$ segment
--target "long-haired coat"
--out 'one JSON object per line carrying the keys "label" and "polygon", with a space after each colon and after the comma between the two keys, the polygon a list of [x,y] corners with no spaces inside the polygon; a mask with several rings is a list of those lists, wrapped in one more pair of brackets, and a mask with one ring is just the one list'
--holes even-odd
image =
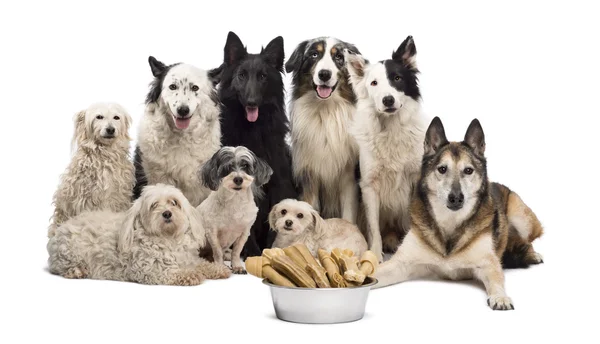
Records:
{"label": "long-haired coat", "polygon": [[61,178],[60,184],[53,197],[54,210],[48,234],[51,237],[57,227],[68,219],[85,211],[100,210],[124,211],[130,207],[133,187],[135,183],[134,172],[134,167],[130,159],[130,137],[128,132],[131,124],[131,117],[121,105],[114,103],[96,103],[90,105],[87,109],[79,112],[74,116],[75,129],[73,139],[74,154],[69,165]]}
{"label": "long-haired coat", "polygon": [[356,98],[348,79],[348,74],[345,64],[344,50],[349,50],[355,53],[359,53],[358,49],[353,45],[331,37],[323,37],[301,42],[286,63],[287,74],[293,72],[292,83],[293,87],[290,108],[293,172],[297,183],[302,187],[302,200],[310,204],[325,218],[342,218],[352,223],[356,223],[359,203],[359,189],[355,174],[358,162],[358,147],[349,130],[355,115],[355,106]]}
{"label": "long-haired coat", "polygon": [[159,183],[171,184],[180,189],[193,206],[197,206],[210,194],[210,189],[203,186],[197,176],[197,171],[220,147],[220,130],[218,101],[213,82],[205,71],[188,64],[178,63],[168,66],[151,56],[149,62],[154,79],[146,99],[146,110],[140,124],[135,156],[136,176],[137,182],[134,192],[134,199],[140,195],[143,186]]}
{"label": "long-haired coat", "polygon": [[265,162],[274,170],[271,179],[262,188],[264,195],[257,203],[259,210],[249,238],[242,253],[242,257],[260,255],[263,249],[271,246],[275,238],[275,233],[270,231],[267,219],[269,210],[282,199],[295,198],[297,193],[293,180],[291,168],[291,156],[286,140],[289,129],[284,103],[284,86],[282,77],[284,56],[283,37],[274,38],[259,54],[249,54],[238,36],[230,31],[224,50],[224,63],[218,68],[211,71],[211,75],[220,80],[219,91],[219,98],[222,104],[221,118],[222,146],[245,146]]}
{"label": "long-haired coat", "polygon": [[416,50],[413,38],[409,36],[393,54],[391,59],[371,64],[361,56],[350,52],[346,53],[351,82],[358,98],[356,120],[352,131],[358,143],[360,152],[361,189],[365,212],[370,249],[383,260],[383,243],[387,252],[393,252],[409,228],[409,207],[411,194],[418,177],[423,149],[422,145],[425,127],[420,110],[420,93],[417,81],[418,70],[415,61]]}

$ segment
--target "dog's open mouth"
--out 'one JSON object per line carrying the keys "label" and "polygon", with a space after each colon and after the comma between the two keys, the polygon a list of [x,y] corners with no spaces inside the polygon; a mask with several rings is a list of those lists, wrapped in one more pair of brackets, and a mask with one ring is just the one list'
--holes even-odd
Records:
{"label": "dog's open mouth", "polygon": [[246,113],[246,117],[249,122],[256,122],[258,118],[258,107],[248,106],[245,107]]}
{"label": "dog's open mouth", "polygon": [[337,86],[337,82],[333,87],[331,87],[324,85],[316,85],[314,86],[317,94],[319,98],[324,99],[325,99],[329,98]]}
{"label": "dog's open mouth", "polygon": [[175,124],[176,127],[181,130],[187,129],[189,127],[191,120],[191,116],[189,117],[181,117],[173,116]]}
{"label": "dog's open mouth", "polygon": [[291,231],[294,229],[290,227],[284,226],[284,229],[287,231]]}
{"label": "dog's open mouth", "polygon": [[101,136],[103,137],[101,138],[106,139],[114,139],[115,137],[115,135],[113,134],[106,134]]}

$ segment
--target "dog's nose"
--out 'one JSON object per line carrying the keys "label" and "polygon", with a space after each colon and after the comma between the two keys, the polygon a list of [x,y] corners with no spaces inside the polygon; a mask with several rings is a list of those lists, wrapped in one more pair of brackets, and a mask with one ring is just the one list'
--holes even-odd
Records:
{"label": "dog's nose", "polygon": [[291,227],[293,225],[293,221],[291,220],[286,220],[285,223],[286,227]]}
{"label": "dog's nose", "polygon": [[233,182],[237,185],[239,186],[240,185],[243,183],[243,178],[239,177],[234,177]]}
{"label": "dog's nose", "polygon": [[177,113],[180,117],[184,117],[188,116],[189,112],[190,112],[189,108],[187,105],[183,105],[177,108]]}
{"label": "dog's nose", "polygon": [[256,107],[258,106],[256,100],[252,99],[250,99],[248,100],[246,105],[249,107]]}
{"label": "dog's nose", "polygon": [[462,205],[464,201],[464,195],[461,191],[460,193],[450,193],[448,197],[448,201],[451,205],[458,206],[462,206]]}
{"label": "dog's nose", "polygon": [[393,106],[395,100],[393,96],[385,96],[382,100],[384,106],[389,107]]}
{"label": "dog's nose", "polygon": [[168,219],[170,219],[172,215],[171,211],[167,211],[169,210],[165,211],[162,214],[163,218]]}
{"label": "dog's nose", "polygon": [[110,127],[106,128],[106,133],[109,135],[114,135],[115,132],[115,128],[113,127]]}
{"label": "dog's nose", "polygon": [[329,81],[331,78],[332,74],[330,70],[320,70],[318,73],[318,75],[319,79],[325,82]]}

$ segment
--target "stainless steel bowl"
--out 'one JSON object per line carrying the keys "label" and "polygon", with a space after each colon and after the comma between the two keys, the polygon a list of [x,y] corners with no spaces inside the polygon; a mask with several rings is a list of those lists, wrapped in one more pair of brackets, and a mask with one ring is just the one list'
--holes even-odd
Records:
{"label": "stainless steel bowl", "polygon": [[327,324],[348,322],[355,321],[362,319],[364,315],[369,292],[372,286],[376,284],[377,280],[373,278],[367,278],[364,284],[358,287],[344,288],[296,288],[277,286],[264,279],[262,282],[270,287],[274,309],[277,317],[282,320],[296,323],[319,324]]}

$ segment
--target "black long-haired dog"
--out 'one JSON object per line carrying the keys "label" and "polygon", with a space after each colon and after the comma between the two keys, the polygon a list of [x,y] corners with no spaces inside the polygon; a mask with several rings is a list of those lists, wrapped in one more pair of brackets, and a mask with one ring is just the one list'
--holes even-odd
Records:
{"label": "black long-haired dog", "polygon": [[234,32],[229,32],[224,50],[224,63],[209,73],[212,78],[220,83],[218,90],[220,100],[222,104],[221,119],[222,146],[245,146],[256,154],[259,158],[264,159],[274,171],[269,182],[263,186],[264,196],[256,199],[259,210],[249,238],[242,253],[243,258],[262,254],[262,249],[271,247],[277,234],[269,229],[268,214],[272,206],[287,198],[296,198],[298,193],[294,185],[291,168],[291,153],[285,140],[289,130],[289,122],[285,112],[284,87],[282,76],[284,65],[284,44],[281,36],[275,38],[257,54],[249,54],[239,37]]}

